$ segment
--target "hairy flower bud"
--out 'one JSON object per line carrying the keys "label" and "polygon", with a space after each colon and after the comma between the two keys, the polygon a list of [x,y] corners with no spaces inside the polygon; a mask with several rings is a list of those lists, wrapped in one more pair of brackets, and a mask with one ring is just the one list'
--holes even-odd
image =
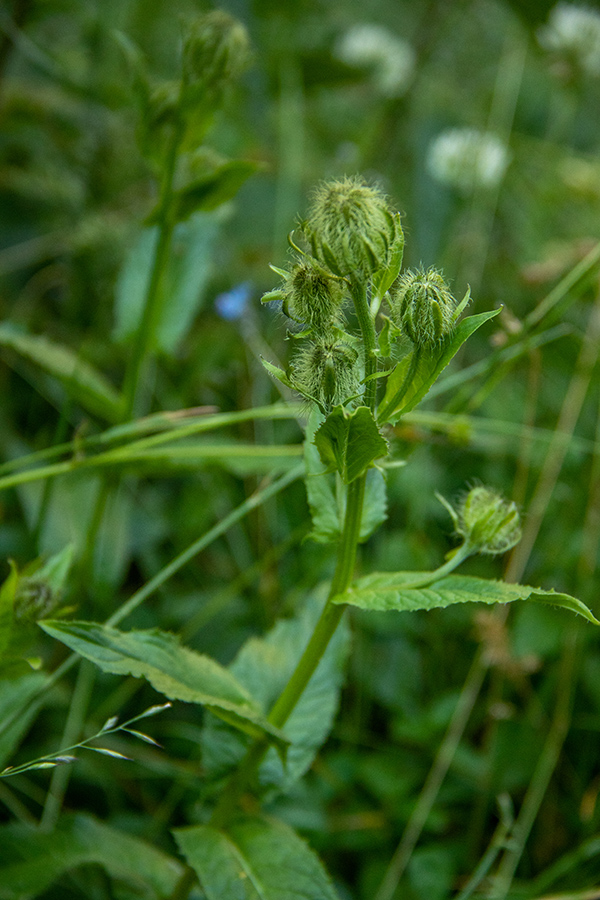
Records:
{"label": "hairy flower bud", "polygon": [[322,408],[327,411],[356,395],[360,388],[360,374],[357,368],[358,354],[350,345],[328,338],[319,338],[301,348],[292,365],[293,384],[302,395],[317,401]]}
{"label": "hairy flower bud", "polygon": [[392,245],[402,233],[398,215],[393,214],[384,195],[378,188],[372,187],[359,178],[346,178],[341,180],[326,182],[319,186],[315,192],[305,227],[305,231],[311,242],[314,256],[335,273],[344,276],[362,278],[368,277],[389,263]]}
{"label": "hairy flower bud", "polygon": [[342,282],[307,257],[294,267],[282,290],[284,312],[296,321],[310,325],[319,331],[326,331],[339,322],[340,310],[344,300]]}
{"label": "hairy flower bud", "polygon": [[495,491],[485,486],[474,486],[455,509],[441,497],[440,498],[452,517],[456,531],[463,538],[465,543],[475,552],[494,555],[506,552],[518,543],[521,537],[521,529],[519,512],[514,502],[508,501]]}
{"label": "hairy flower bud", "polygon": [[228,83],[238,77],[245,67],[249,53],[249,39],[245,28],[241,23],[222,10],[214,10],[201,16],[192,23],[186,36],[184,47],[184,76],[187,83],[198,88],[212,98],[219,98]]}
{"label": "hairy flower bud", "polygon": [[431,349],[450,333],[454,327],[458,306],[442,276],[436,269],[431,268],[426,271],[422,269],[410,271],[399,278],[396,284],[390,291],[390,304],[393,321],[419,349]]}

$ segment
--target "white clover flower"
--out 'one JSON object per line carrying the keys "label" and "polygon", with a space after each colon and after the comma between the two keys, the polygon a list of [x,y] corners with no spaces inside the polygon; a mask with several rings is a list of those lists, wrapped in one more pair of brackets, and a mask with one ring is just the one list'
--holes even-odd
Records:
{"label": "white clover flower", "polygon": [[413,76],[415,64],[415,53],[410,44],[384,27],[374,24],[364,24],[351,27],[338,41],[335,48],[335,54],[340,60],[353,67],[370,69],[375,86],[380,93],[388,97],[398,97],[405,93]]}
{"label": "white clover flower", "polygon": [[477,187],[489,188],[498,185],[502,178],[510,160],[509,150],[495,135],[474,129],[463,128],[444,131],[431,142],[427,154],[427,165],[434,178],[440,182],[463,191],[467,191]]}
{"label": "white clover flower", "polygon": [[538,41],[543,48],[551,52],[567,57],[578,65],[581,70],[589,75],[595,76],[600,75],[600,12],[588,7],[565,3],[558,3],[550,12],[548,23],[538,31]]}

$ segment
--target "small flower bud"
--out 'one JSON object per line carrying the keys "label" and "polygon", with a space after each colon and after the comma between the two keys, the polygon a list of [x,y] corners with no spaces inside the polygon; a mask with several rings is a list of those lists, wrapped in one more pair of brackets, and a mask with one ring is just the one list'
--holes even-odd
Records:
{"label": "small flower bud", "polygon": [[307,257],[295,266],[283,288],[283,310],[290,318],[313,327],[318,331],[330,330],[332,325],[338,324],[344,297],[342,282]]}
{"label": "small flower bud", "polygon": [[315,400],[325,410],[329,410],[356,395],[360,388],[360,373],[357,369],[358,354],[350,345],[329,338],[321,338],[307,344],[300,350],[291,367],[293,375],[292,380],[294,385],[302,395]]}
{"label": "small flower bud", "polygon": [[425,272],[422,268],[416,271],[409,271],[399,278],[396,284],[390,291],[390,304],[393,321],[419,349],[432,349],[453,330],[458,307],[454,298],[440,273],[432,267]]}
{"label": "small flower bud", "polygon": [[184,76],[188,84],[196,86],[211,97],[218,99],[229,82],[238,77],[245,67],[249,52],[249,39],[245,28],[241,23],[222,10],[213,10],[193,21],[186,36],[184,47]]}
{"label": "small flower bud", "polygon": [[305,231],[311,242],[314,256],[337,275],[363,278],[388,265],[391,248],[401,229],[398,216],[393,214],[383,193],[377,188],[369,186],[359,178],[326,182],[316,189],[305,227]]}
{"label": "small flower bud", "polygon": [[504,499],[501,495],[489,488],[482,486],[473,487],[455,509],[446,501],[440,498],[450,513],[457,533],[463,538],[465,543],[475,552],[494,555],[506,552],[518,543],[521,537],[520,517],[515,503]]}
{"label": "small flower bud", "polygon": [[16,621],[37,621],[51,614],[60,601],[60,595],[56,594],[48,583],[42,580],[38,580],[33,577],[22,577],[18,583],[14,600],[14,613]]}

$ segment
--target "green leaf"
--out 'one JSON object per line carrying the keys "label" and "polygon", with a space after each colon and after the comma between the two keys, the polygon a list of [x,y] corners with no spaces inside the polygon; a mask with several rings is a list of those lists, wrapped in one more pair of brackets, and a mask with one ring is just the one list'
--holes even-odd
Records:
{"label": "green leaf", "polygon": [[366,610],[383,611],[389,610],[406,611],[429,610],[459,603],[476,602],[491,604],[512,602],[516,600],[529,600],[564,608],[581,615],[594,624],[600,623],[582,602],[568,594],[521,585],[460,575],[451,575],[429,584],[426,572],[393,572],[389,573],[373,573],[357,580],[349,590],[335,598],[332,602],[349,604]]}
{"label": "green leaf", "polygon": [[10,572],[0,589],[0,661],[10,645],[12,635],[14,619],[14,604],[19,577],[18,571],[13,561],[10,561]]}
{"label": "green leaf", "polygon": [[500,308],[463,319],[451,334],[433,351],[421,351],[418,361],[417,369],[407,390],[398,399],[398,394],[401,390],[415,358],[416,349],[402,359],[388,378],[384,397],[379,407],[377,417],[379,422],[395,423],[403,413],[410,411],[422,400],[441,373],[458,351],[464,342],[484,323],[499,314]]}
{"label": "green leaf", "polygon": [[387,267],[376,272],[372,279],[372,297],[380,302],[398,276],[402,265],[405,240],[403,232],[400,227],[398,236],[391,247],[390,262]]}
{"label": "green leaf", "polygon": [[274,365],[261,357],[261,362],[266,371],[273,377],[289,388],[295,391],[295,388],[285,371]]}
{"label": "green leaf", "polygon": [[[70,542],[60,551],[52,556],[42,565],[33,572],[36,581],[44,582],[53,594],[55,594],[63,591],[66,585],[68,576],[73,562],[74,552],[74,545]],[[30,574],[27,569],[22,573],[28,575]]]}
{"label": "green leaf", "polygon": [[121,403],[119,394],[103,375],[68,347],[50,340],[44,336],[32,335],[17,331],[10,323],[0,324],[0,346],[7,347],[42,369],[51,376],[62,382],[67,393],[86,410],[108,421],[117,421],[121,414]]}
{"label": "green leaf", "polygon": [[106,672],[117,674],[129,674],[147,679],[155,689],[169,698],[201,704],[236,728],[255,738],[267,736],[276,742],[280,750],[284,750],[287,742],[281,733],[267,722],[258,703],[237,680],[232,673],[212,659],[181,645],[176,636],[156,629],[144,631],[122,632],[109,626],[87,622],[67,622],[47,620],[39,623],[45,632],[59,640]]}
{"label": "green leaf", "polygon": [[146,898],[170,896],[183,872],[181,863],[142,840],[103,824],[88,815],[62,815],[59,826],[51,832],[44,832],[22,823],[18,823],[0,826],[0,900],[25,900],[38,896],[64,873],[79,865],[93,863],[100,864],[111,877],[132,883]]}
{"label": "green leaf", "polygon": [[314,852],[290,827],[276,820],[258,817],[239,820],[225,832],[203,824],[173,831],[180,850],[196,873],[208,900],[301,900],[338,900],[338,896],[324,867]]}
{"label": "green leaf", "polygon": [[388,452],[387,443],[379,431],[370,409],[365,406],[359,407],[351,413],[341,406],[337,406],[330,414],[316,432],[314,440],[323,463],[331,469],[337,470],[345,484],[349,484],[364,473],[376,459],[386,456]]}
{"label": "green leaf", "polygon": [[197,211],[211,211],[233,198],[247,179],[257,171],[258,163],[247,160],[231,160],[221,164],[191,181],[183,188],[177,192],[174,200],[175,208],[175,215],[178,221],[184,220]]}
{"label": "green leaf", "polygon": [[[284,765],[273,749],[268,752],[260,768],[260,782],[265,786],[286,790],[307,770],[330,731],[336,714],[349,643],[348,626],[343,622],[339,627],[303,694],[282,730],[290,742]],[[292,619],[279,621],[267,635],[261,638],[253,637],[246,642],[230,666],[231,672],[257,699],[265,710],[270,709],[289,679],[313,631],[324,601],[324,596],[313,597],[301,612]],[[244,754],[247,745],[243,738],[215,720],[207,719],[202,741],[202,758],[205,771],[209,777],[219,778],[235,767]]]}
{"label": "green leaf", "polygon": [[[345,513],[346,491],[338,475],[329,473],[324,465],[314,442],[314,434],[325,417],[314,406],[308,420],[304,445],[304,455],[306,470],[305,480],[307,495],[313,526],[310,538],[321,543],[336,542],[340,537]],[[385,478],[381,472],[374,468],[367,472],[367,477],[361,524],[360,541],[365,541],[387,518],[387,502]]]}
{"label": "green leaf", "polygon": [[[156,349],[172,355],[189,330],[194,317],[203,303],[207,286],[212,273],[213,250],[220,228],[220,217],[214,213],[197,213],[189,221],[179,223],[174,229],[172,249],[160,289],[160,313],[155,339]],[[154,226],[143,230],[126,258],[115,288],[115,340],[124,342],[132,340],[138,330],[146,299],[158,238],[158,228]]]}

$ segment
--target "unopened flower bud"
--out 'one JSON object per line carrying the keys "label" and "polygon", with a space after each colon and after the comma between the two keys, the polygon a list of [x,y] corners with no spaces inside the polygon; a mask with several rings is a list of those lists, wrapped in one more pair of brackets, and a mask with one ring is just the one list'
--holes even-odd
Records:
{"label": "unopened flower bud", "polygon": [[325,182],[316,189],[305,227],[315,256],[336,274],[350,277],[365,278],[389,264],[391,247],[402,233],[398,215],[393,214],[384,195],[378,188],[372,187],[359,178],[346,178],[338,181]]}
{"label": "unopened flower bud", "polygon": [[405,273],[390,291],[390,302],[392,317],[395,323],[419,349],[432,349],[444,339],[453,330],[458,306],[442,276],[437,270],[431,268],[426,271],[422,269]]}
{"label": "unopened flower bud", "polygon": [[357,370],[358,355],[350,345],[330,338],[319,338],[313,342],[306,344],[299,352],[292,365],[293,383],[301,394],[317,401],[324,410],[329,410],[356,395],[360,388],[360,374]]}
{"label": "unopened flower bud", "polygon": [[342,282],[319,265],[307,258],[294,267],[283,289],[283,302],[284,312],[296,321],[307,324],[321,331],[329,329],[339,321],[339,316],[344,297]]}
{"label": "unopened flower bud", "polygon": [[238,77],[245,67],[249,53],[249,39],[245,28],[240,22],[222,10],[213,10],[193,21],[186,36],[184,47],[184,75],[188,84],[196,86],[209,95],[218,98],[228,83]]}
{"label": "unopened flower bud", "polygon": [[518,543],[521,537],[520,517],[516,504],[505,499],[495,491],[483,486],[473,487],[455,509],[446,501],[440,498],[452,516],[456,531],[474,552],[494,555],[506,552]]}

